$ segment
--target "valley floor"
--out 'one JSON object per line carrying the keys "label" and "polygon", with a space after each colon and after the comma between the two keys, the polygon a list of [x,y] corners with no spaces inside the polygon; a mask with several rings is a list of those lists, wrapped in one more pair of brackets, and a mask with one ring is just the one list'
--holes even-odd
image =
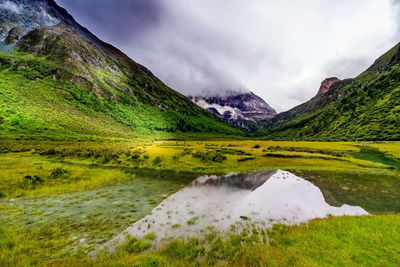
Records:
{"label": "valley floor", "polygon": [[[266,265],[398,265],[400,261],[400,220],[398,214],[400,210],[400,142],[351,143],[347,142],[284,142],[223,140],[219,141],[136,141],[72,142],[0,141],[0,266],[52,265],[56,266],[93,265],[183,266],[216,264],[221,266],[234,264],[247,266]],[[265,239],[257,239],[253,234],[244,232],[240,235],[221,236],[213,232],[206,240],[195,238],[184,242],[174,241],[156,250],[151,249],[152,236],[145,240],[132,240],[113,255],[106,255],[90,260],[86,254],[147,214],[165,198],[185,187],[198,176],[205,174],[221,175],[231,172],[246,172],[269,169],[280,169],[290,171],[317,185],[330,205],[339,206],[344,204],[360,206],[373,215],[365,217],[345,217],[316,220],[297,226],[278,225],[268,231]]]}

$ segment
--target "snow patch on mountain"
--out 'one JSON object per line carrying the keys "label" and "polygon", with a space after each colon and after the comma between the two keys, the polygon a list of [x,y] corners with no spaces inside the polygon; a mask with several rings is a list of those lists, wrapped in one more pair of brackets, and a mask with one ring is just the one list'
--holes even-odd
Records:
{"label": "snow patch on mountain", "polygon": [[267,104],[263,99],[251,92],[245,93],[234,93],[230,92],[230,94],[219,96],[189,96],[190,99],[199,106],[207,110],[225,120],[229,122],[241,120],[242,121],[256,121],[268,119],[274,117],[277,113],[274,109]]}
{"label": "snow patch on mountain", "polygon": [[45,0],[37,0],[35,5],[26,0],[8,0],[0,4],[0,47],[3,50],[12,50],[13,46],[25,35],[29,32],[36,29],[46,27],[51,27],[60,23],[60,20],[58,19],[49,12],[51,3]]}

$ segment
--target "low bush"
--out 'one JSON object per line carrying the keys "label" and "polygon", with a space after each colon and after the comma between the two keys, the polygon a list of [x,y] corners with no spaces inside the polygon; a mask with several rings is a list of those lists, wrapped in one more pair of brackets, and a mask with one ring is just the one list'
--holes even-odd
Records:
{"label": "low bush", "polygon": [[25,188],[30,187],[34,187],[43,183],[44,181],[40,176],[32,175],[34,176],[28,175],[24,177],[22,183],[22,187]]}
{"label": "low bush", "polygon": [[218,151],[204,152],[198,151],[196,152],[195,152],[191,155],[195,158],[197,158],[204,162],[212,162],[221,163],[227,159],[227,157],[222,153]]}
{"label": "low bush", "polygon": [[49,176],[50,179],[64,178],[68,178],[70,175],[71,174],[69,170],[67,169],[59,168],[55,168],[55,170],[54,168]]}
{"label": "low bush", "polygon": [[153,166],[159,166],[161,164],[162,160],[162,158],[158,156],[155,158],[154,157],[153,164],[152,162]]}
{"label": "low bush", "polygon": [[128,158],[128,162],[129,161],[135,164],[135,165],[139,165],[143,163],[147,160],[149,159],[149,155],[147,151],[146,150],[138,149],[131,152],[131,156]]}

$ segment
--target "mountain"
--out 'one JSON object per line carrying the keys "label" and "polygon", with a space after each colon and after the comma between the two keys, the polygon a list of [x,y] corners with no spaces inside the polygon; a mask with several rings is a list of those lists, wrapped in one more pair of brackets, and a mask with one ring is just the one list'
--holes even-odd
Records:
{"label": "mountain", "polygon": [[352,79],[340,80],[336,78],[330,78],[324,81],[316,96],[310,100],[286,112],[281,113],[269,120],[260,122],[258,134],[274,139],[297,140],[315,140],[330,141],[343,140],[347,141],[354,140],[400,140],[400,44],[397,45],[375,61],[373,65],[360,75]]}
{"label": "mountain", "polygon": [[194,104],[184,96],[168,87],[146,68],[135,62],[113,46],[102,41],[85,28],[78,24],[71,15],[52,0],[7,0],[0,2],[0,75],[0,138],[37,139],[57,139],[109,137],[130,137],[151,132],[165,133],[173,137],[176,132],[188,132],[226,134],[241,134],[240,130],[236,129]]}
{"label": "mountain", "polygon": [[233,93],[220,96],[189,96],[188,98],[201,107],[207,110],[235,126],[250,130],[252,125],[255,125],[255,122],[272,118],[278,113],[266,103],[263,99],[251,92],[246,93]]}

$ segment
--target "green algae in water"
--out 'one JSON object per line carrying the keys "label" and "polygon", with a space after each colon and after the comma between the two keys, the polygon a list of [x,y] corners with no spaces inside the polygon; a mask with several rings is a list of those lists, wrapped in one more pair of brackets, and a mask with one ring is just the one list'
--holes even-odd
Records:
{"label": "green algae in water", "polygon": [[400,213],[400,173],[395,170],[388,170],[387,174],[356,171],[351,172],[347,171],[330,171],[323,170],[319,171],[293,171],[294,173],[310,181],[320,188],[326,200],[330,205],[339,206],[345,204],[361,206],[369,212],[374,214],[395,213]]}
{"label": "green algae in water", "polygon": [[54,228],[59,229],[63,236],[70,236],[69,248],[74,250],[78,247],[88,250],[97,244],[102,243],[108,240],[131,224],[145,216],[168,195],[172,194],[184,187],[194,178],[192,174],[170,172],[138,170],[132,173],[132,178],[125,182],[93,190],[64,194],[50,197],[38,198],[3,199],[0,204],[4,211],[0,215],[0,224],[6,224],[12,222],[14,218],[18,218],[18,222],[24,227],[33,231],[40,231],[42,235],[47,235]]}
{"label": "green algae in water", "polygon": [[320,188],[323,193],[326,200],[330,205],[340,206],[346,203],[352,205],[357,205],[361,206],[371,213],[377,214],[390,213],[400,213],[400,162],[389,157],[384,153],[375,148],[366,146],[361,146],[360,151],[350,154],[355,158],[385,165],[391,167],[392,170],[388,169],[385,173],[376,173],[369,171],[364,172],[359,170],[351,171],[329,171],[325,170],[317,171],[304,171],[294,170],[293,172],[312,182]]}
{"label": "green algae in water", "polygon": [[369,147],[361,147],[360,151],[358,152],[352,153],[352,156],[358,159],[365,160],[390,166],[397,169],[398,170],[400,170],[400,161],[395,160],[387,156],[386,154],[375,148]]}

